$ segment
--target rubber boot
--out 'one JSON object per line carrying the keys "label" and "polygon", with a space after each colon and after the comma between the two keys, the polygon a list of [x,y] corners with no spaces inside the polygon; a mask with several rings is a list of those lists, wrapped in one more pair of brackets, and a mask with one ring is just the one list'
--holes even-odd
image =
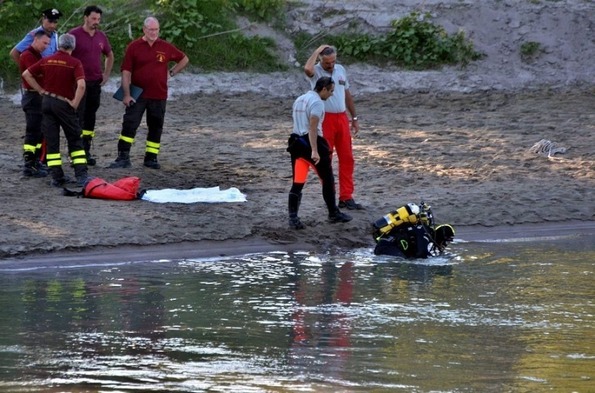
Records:
{"label": "rubber boot", "polygon": [[36,157],[34,153],[28,151],[23,154],[24,164],[23,175],[29,177],[46,177],[48,173],[45,169],[38,164]]}
{"label": "rubber boot", "polygon": [[160,169],[160,164],[159,164],[157,159],[157,155],[153,153],[146,153],[145,155],[144,162],[144,166],[149,168],[156,169]]}
{"label": "rubber boot", "polygon": [[128,168],[132,167],[129,155],[129,151],[120,151],[118,152],[118,156],[116,159],[113,163],[109,165],[109,168]]}
{"label": "rubber boot", "polygon": [[86,136],[82,138],[83,147],[85,151],[86,155],[87,165],[90,166],[95,166],[96,164],[96,159],[92,156],[90,152],[92,143],[92,138]]}
{"label": "rubber boot", "polygon": [[305,228],[305,225],[299,220],[298,213],[301,202],[302,194],[297,194],[290,192],[288,198],[289,225],[290,229],[295,229],[297,230]]}
{"label": "rubber boot", "polygon": [[46,173],[49,173],[49,170],[47,166],[44,161],[45,161],[45,156],[44,152],[42,148],[38,148],[40,149],[36,149],[35,154],[36,167],[43,169]]}
{"label": "rubber boot", "polygon": [[83,164],[76,164],[78,165],[74,165],[74,169],[76,180],[76,182],[77,186],[84,187],[88,181],[89,179],[88,174],[88,170],[87,165]]}
{"label": "rubber boot", "polygon": [[67,178],[66,177],[62,168],[63,167],[51,167],[50,170],[51,175],[52,179],[50,183],[52,185],[50,186],[58,187],[62,187],[67,183],[71,182],[71,180]]}

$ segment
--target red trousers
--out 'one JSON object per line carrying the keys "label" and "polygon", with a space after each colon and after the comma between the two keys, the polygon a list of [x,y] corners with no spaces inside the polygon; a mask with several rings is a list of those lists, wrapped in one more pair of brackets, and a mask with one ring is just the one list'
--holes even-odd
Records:
{"label": "red trousers", "polygon": [[353,199],[354,185],[353,177],[354,169],[354,160],[352,150],[352,139],[350,129],[349,121],[346,113],[330,113],[326,112],[324,118],[322,126],[323,134],[329,145],[331,153],[335,150],[338,158],[339,199],[341,201]]}

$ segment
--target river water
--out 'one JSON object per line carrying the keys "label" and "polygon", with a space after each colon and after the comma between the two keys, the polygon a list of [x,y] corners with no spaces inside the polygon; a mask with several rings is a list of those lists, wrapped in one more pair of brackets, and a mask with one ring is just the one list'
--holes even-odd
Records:
{"label": "river water", "polygon": [[131,263],[119,261],[89,265],[82,254],[79,265],[0,266],[0,392],[591,392],[595,391],[595,246],[591,238],[571,237],[547,241],[454,243],[449,255],[416,262],[373,256],[369,248],[331,254],[273,252],[229,258],[167,260]]}

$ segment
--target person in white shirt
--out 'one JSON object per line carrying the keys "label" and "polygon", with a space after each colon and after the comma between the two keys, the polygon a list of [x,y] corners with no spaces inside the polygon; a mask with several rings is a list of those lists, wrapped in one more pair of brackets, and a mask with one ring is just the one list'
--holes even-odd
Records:
{"label": "person in white shirt", "polygon": [[289,138],[287,151],[291,154],[293,181],[288,197],[289,227],[293,229],[304,229],[305,225],[301,221],[298,214],[303,188],[307,179],[309,168],[314,168],[322,183],[322,194],[328,210],[328,220],[333,223],[350,221],[352,217],[341,212],[337,206],[336,201],[334,178],[332,167],[332,156],[327,142],[322,136],[321,124],[324,117],[324,101],[333,95],[335,85],[331,77],[321,77],[316,82],[313,90],[306,93],[297,98],[293,105],[293,132]]}

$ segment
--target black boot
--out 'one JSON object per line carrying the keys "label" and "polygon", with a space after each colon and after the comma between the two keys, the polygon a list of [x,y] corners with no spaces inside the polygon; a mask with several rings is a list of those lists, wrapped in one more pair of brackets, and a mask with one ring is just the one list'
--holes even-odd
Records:
{"label": "black boot", "polygon": [[45,162],[45,157],[46,156],[42,157],[42,150],[40,149],[36,149],[35,156],[36,167],[43,169],[45,172],[49,174],[49,170]]}
{"label": "black boot", "polygon": [[48,173],[42,166],[38,164],[35,154],[31,152],[25,152],[23,156],[24,158],[24,164],[23,175],[29,177],[46,177]]}
{"label": "black boot", "polygon": [[332,213],[329,213],[328,220],[332,223],[343,223],[348,222],[352,220],[352,217],[346,214],[341,212],[337,207]]}
{"label": "black boot", "polygon": [[50,183],[52,186],[61,188],[65,185],[74,182],[68,177],[66,177],[62,168],[63,167],[51,167],[50,170],[50,174],[51,172],[52,179]]}
{"label": "black boot", "polygon": [[78,164],[74,166],[74,170],[76,179],[76,182],[77,186],[84,187],[88,181],[89,180],[88,173],[88,169],[86,165],[84,164]]}
{"label": "black boot", "polygon": [[116,159],[113,163],[109,165],[109,168],[128,168],[132,167],[129,155],[129,151],[120,151],[118,152],[118,156]]}
{"label": "black boot", "polygon": [[157,155],[153,153],[146,153],[145,155],[144,162],[144,166],[149,168],[156,169],[160,169],[160,164],[159,164],[157,159]]}
{"label": "black boot", "polygon": [[88,137],[83,137],[82,140],[84,151],[85,149],[87,164],[89,166],[95,166],[96,164],[96,159],[92,156],[90,152],[92,143],[92,138]]}
{"label": "black boot", "polygon": [[305,225],[301,221],[298,216],[298,213],[302,195],[290,192],[288,198],[289,223],[289,228],[298,230],[301,229],[305,229]]}

